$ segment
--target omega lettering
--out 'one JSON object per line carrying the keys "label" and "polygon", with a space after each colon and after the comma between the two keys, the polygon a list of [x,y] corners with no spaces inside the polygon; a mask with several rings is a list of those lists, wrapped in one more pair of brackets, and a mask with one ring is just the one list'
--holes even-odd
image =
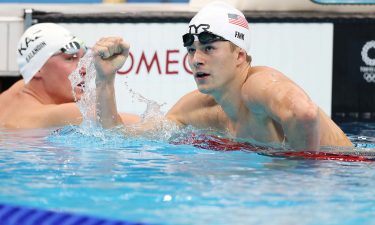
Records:
{"label": "omega lettering", "polygon": [[180,75],[191,75],[192,73],[189,67],[187,54],[182,55],[179,49],[167,49],[165,52],[163,51],[148,52],[142,51],[139,56],[135,56],[129,51],[129,57],[126,63],[123,68],[117,71],[117,74],[122,75],[160,75],[173,75],[171,76]]}

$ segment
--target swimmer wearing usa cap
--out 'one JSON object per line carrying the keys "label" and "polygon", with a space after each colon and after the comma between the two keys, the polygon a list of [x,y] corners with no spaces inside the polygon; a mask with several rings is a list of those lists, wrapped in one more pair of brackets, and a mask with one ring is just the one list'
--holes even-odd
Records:
{"label": "swimmer wearing usa cap", "polygon": [[[281,72],[269,67],[252,66],[250,54],[250,32],[251,28],[242,12],[228,4],[221,2],[212,2],[200,10],[191,20],[182,39],[188,53],[188,60],[198,89],[183,96],[170,110],[166,116],[169,120],[181,126],[192,125],[199,128],[207,128],[216,129],[240,140],[263,145],[277,145],[291,148],[297,150],[317,150],[322,146],[352,146],[352,144],[341,129],[318,107],[302,89]],[[111,127],[117,125],[114,121],[107,120],[102,123],[104,127]],[[111,114],[105,114],[103,118],[110,118]]]}
{"label": "swimmer wearing usa cap", "polygon": [[[86,48],[83,42],[62,26],[52,23],[41,23],[32,26],[26,30],[20,39],[17,48],[17,61],[23,80],[16,83],[0,95],[0,127],[18,128],[56,127],[71,124],[81,124],[82,116],[75,102],[73,91],[78,100],[82,94],[82,89],[79,85],[72,90],[71,84],[68,77],[77,67],[80,59],[85,53]],[[121,118],[126,123],[131,123],[134,121],[138,121],[138,117],[123,113]],[[107,47],[122,45],[122,40],[107,42]],[[103,57],[95,57],[96,61],[98,65],[103,61]],[[85,68],[81,68],[81,75],[85,76]],[[99,54],[104,54],[109,50],[103,49]]]}

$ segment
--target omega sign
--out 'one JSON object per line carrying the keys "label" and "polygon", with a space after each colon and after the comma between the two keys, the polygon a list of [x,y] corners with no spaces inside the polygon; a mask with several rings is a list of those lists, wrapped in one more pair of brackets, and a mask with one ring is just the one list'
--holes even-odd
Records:
{"label": "omega sign", "polygon": [[136,75],[140,75],[142,71],[147,71],[146,74],[151,74],[151,69],[157,70],[156,74],[161,75],[176,75],[187,74],[191,76],[192,72],[189,67],[187,59],[187,53],[182,56],[179,49],[168,49],[165,51],[156,51],[153,53],[147,53],[143,50],[140,57],[136,57],[130,51],[128,60],[130,65],[125,66],[116,73],[122,75],[128,75],[132,74]]}
{"label": "omega sign", "polygon": [[369,54],[371,50],[374,53],[375,53],[375,40],[371,40],[373,41],[368,41],[362,48],[361,54],[363,62],[367,65],[365,66],[361,66],[360,68],[360,72],[363,73],[363,78],[369,83],[375,83],[375,54],[373,54],[372,53],[372,58]]}

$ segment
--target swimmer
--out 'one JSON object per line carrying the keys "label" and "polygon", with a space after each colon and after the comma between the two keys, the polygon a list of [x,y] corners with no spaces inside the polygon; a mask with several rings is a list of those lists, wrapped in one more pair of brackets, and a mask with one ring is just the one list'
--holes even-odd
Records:
{"label": "swimmer", "polygon": [[[188,53],[188,60],[198,89],[185,95],[171,108],[166,117],[180,126],[192,125],[198,128],[211,128],[228,133],[232,136],[241,140],[268,145],[272,144],[286,146],[295,150],[317,150],[322,146],[352,146],[352,144],[341,129],[319,108],[301,88],[281,72],[267,66],[252,66],[249,52],[250,38],[250,27],[242,12],[225,3],[215,2],[209,4],[198,12],[190,21],[187,33],[183,35],[183,43]],[[104,121],[104,118],[112,118],[117,113],[115,108],[112,104],[111,110],[104,114],[102,124],[106,127],[116,126],[121,121],[109,120]],[[113,86],[113,76],[102,76],[102,84]],[[109,100],[113,98],[113,91],[105,94]]]}
{"label": "swimmer", "polygon": [[[71,124],[80,124],[82,120],[82,116],[75,102],[73,95],[73,90],[78,100],[82,94],[82,83],[72,89],[68,76],[76,69],[80,59],[85,53],[85,47],[82,41],[81,41],[64,28],[56,24],[50,23],[41,23],[33,26],[26,30],[19,41],[17,49],[17,61],[23,80],[20,80],[4,92],[0,94],[0,127],[11,128],[35,128],[56,127]],[[139,117],[125,113],[121,115],[121,121],[126,124],[138,122]],[[85,68],[80,68],[81,75],[85,77]]]}

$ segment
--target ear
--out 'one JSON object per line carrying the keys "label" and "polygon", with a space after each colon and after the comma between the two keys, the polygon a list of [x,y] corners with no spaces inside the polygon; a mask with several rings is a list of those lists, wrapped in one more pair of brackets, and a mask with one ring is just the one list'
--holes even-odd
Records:
{"label": "ear", "polygon": [[42,78],[43,72],[44,71],[40,70],[33,76],[33,79],[40,80]]}
{"label": "ear", "polygon": [[247,56],[246,50],[245,52],[243,49],[242,49],[238,47],[237,48],[237,65],[239,65],[245,62],[246,62]]}

